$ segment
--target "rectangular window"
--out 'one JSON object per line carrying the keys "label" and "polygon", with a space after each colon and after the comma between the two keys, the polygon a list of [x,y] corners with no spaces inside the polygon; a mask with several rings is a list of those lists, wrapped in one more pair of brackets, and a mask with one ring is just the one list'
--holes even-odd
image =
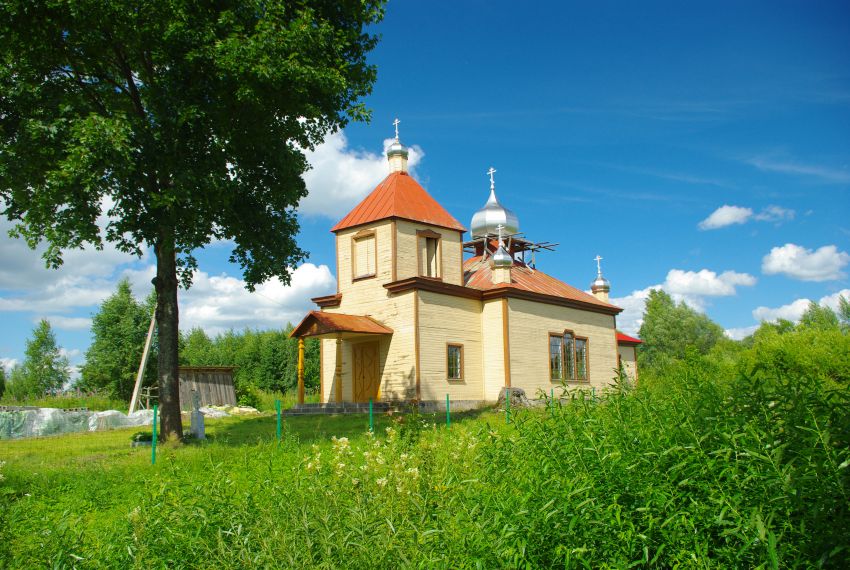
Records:
{"label": "rectangular window", "polygon": [[441,278],[441,242],[440,244],[441,236],[439,233],[429,230],[417,230],[419,275],[436,279]]}
{"label": "rectangular window", "polygon": [[565,376],[566,379],[573,379],[575,376],[575,346],[573,334],[568,331],[563,334],[565,361],[566,359]]}
{"label": "rectangular window", "polygon": [[438,240],[435,238],[425,238],[426,249],[425,247],[426,255],[425,261],[426,265],[426,276],[431,277],[438,277],[438,268],[437,264],[438,250]]}
{"label": "rectangular window", "polygon": [[373,277],[376,275],[376,243],[374,230],[366,232],[359,232],[353,237],[352,274],[354,279]]}
{"label": "rectangular window", "polygon": [[570,330],[560,334],[550,332],[549,339],[550,380],[555,381],[571,381],[584,382],[588,381],[588,338],[576,337]]}
{"label": "rectangular window", "polygon": [[576,369],[574,378],[578,381],[587,381],[587,339],[581,338],[576,338],[575,343]]}
{"label": "rectangular window", "polygon": [[447,376],[449,380],[463,380],[463,345],[457,344],[447,344]]}
{"label": "rectangular window", "polygon": [[550,351],[550,378],[553,380],[561,380],[563,377],[563,338],[559,335],[550,335],[549,339],[550,341],[549,347]]}

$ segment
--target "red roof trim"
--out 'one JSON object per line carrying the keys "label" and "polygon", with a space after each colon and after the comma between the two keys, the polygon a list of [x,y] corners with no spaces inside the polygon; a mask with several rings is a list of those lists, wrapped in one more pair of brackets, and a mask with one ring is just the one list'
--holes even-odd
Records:
{"label": "red roof trim", "polygon": [[618,344],[629,345],[636,345],[641,344],[644,342],[637,338],[629,336],[621,332],[617,331],[616,336]]}

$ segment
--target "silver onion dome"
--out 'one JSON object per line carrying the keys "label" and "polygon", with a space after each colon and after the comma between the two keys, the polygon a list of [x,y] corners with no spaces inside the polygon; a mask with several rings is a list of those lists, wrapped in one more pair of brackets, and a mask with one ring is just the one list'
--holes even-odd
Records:
{"label": "silver onion dome", "polygon": [[594,293],[601,292],[610,293],[610,282],[602,275],[601,264],[602,256],[597,255],[595,259],[597,266],[597,277],[591,284],[591,291]]}
{"label": "silver onion dome", "polygon": [[393,156],[400,155],[407,159],[408,155],[408,149],[403,145],[396,138],[389,146],[387,150],[387,157],[390,158]]}
{"label": "silver onion dome", "polygon": [[604,277],[600,274],[598,274],[595,280],[591,284],[591,291],[595,293],[601,291],[610,292],[610,282]]}
{"label": "silver onion dome", "polygon": [[492,260],[494,267],[511,267],[513,264],[513,260],[510,254],[505,250],[504,245],[500,242],[499,246],[492,256]]}
{"label": "silver onion dome", "polygon": [[516,214],[512,211],[502,206],[497,200],[494,189],[491,188],[490,196],[485,205],[474,214],[471,221],[470,230],[473,238],[488,235],[495,235],[499,225],[503,226],[503,230],[506,235],[511,235],[519,233],[519,223]]}

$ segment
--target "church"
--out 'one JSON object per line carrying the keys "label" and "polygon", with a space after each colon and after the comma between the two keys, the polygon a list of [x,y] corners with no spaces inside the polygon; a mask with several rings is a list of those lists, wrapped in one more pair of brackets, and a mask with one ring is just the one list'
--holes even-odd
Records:
{"label": "church", "polygon": [[[529,242],[520,231],[518,217],[496,199],[494,169],[490,169],[490,195],[484,206],[471,217],[470,240],[464,241],[465,227],[447,211],[408,173],[408,149],[399,142],[396,120],[396,138],[387,151],[390,173],[375,189],[331,229],[336,242],[337,293],[312,299],[320,309],[310,312],[290,335],[296,338],[316,337],[320,339],[320,394],[322,403],[385,401],[446,401],[494,402],[504,388],[522,388],[529,398],[537,398],[562,385],[600,388],[610,385],[619,368],[637,381],[636,348],[641,341],[616,331],[616,317],[623,309],[608,303],[610,285],[602,274],[597,255],[597,275],[589,294],[535,269],[535,252],[553,249],[554,244]],[[299,401],[303,404],[303,373],[299,375]]]}

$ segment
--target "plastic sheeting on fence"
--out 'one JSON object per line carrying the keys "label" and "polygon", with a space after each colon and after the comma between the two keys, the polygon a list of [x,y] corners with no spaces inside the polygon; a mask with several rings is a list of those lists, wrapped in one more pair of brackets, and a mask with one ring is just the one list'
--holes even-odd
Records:
{"label": "plastic sheeting on fence", "polygon": [[152,424],[153,414],[152,410],[141,410],[129,415],[113,410],[99,412],[85,411],[68,411],[52,408],[24,408],[10,411],[0,411],[0,440],[26,438],[92,431],[99,431],[127,427],[145,426]]}

